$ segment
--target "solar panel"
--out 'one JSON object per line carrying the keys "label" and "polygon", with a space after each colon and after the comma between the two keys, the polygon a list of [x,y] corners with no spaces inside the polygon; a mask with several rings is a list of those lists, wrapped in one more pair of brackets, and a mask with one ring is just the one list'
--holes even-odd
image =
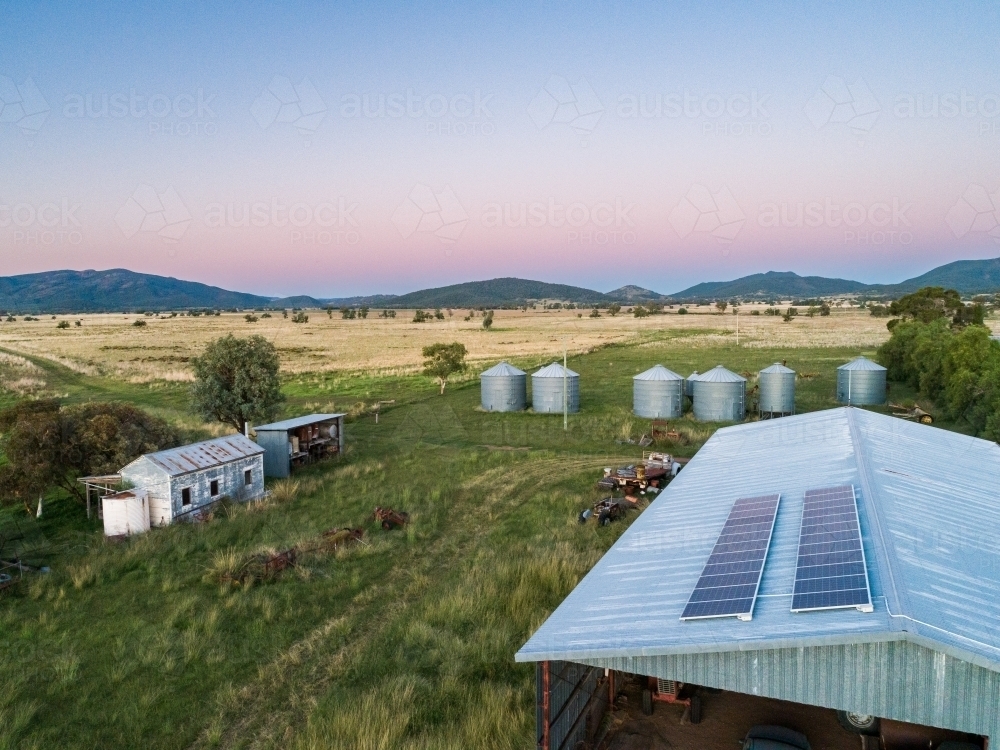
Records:
{"label": "solar panel", "polygon": [[734,616],[742,620],[750,620],[775,522],[780,496],[774,495],[739,499],[734,504],[712,552],[681,616],[681,620]]}
{"label": "solar panel", "polygon": [[805,493],[791,612],[853,607],[864,612],[873,611],[866,565],[860,530],[856,498],[853,485],[809,490]]}

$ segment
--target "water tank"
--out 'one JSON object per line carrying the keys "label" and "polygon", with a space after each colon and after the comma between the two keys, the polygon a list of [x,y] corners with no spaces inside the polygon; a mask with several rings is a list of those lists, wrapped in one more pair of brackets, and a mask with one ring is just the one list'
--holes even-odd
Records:
{"label": "water tank", "polygon": [[481,373],[481,404],[484,411],[507,412],[525,410],[527,403],[526,382],[528,377],[524,372],[504,361]]}
{"label": "water tank", "polygon": [[684,390],[685,395],[689,397],[693,397],[693,385],[694,381],[698,379],[699,373],[695,370],[686,380],[684,386],[685,392]]}
{"label": "water tank", "polygon": [[659,364],[633,378],[633,411],[637,416],[649,418],[676,418],[681,416],[683,411],[683,400],[686,380],[681,376]]}
{"label": "water tank", "polygon": [[886,400],[886,368],[864,357],[859,357],[838,368],[837,377],[837,400],[842,403],[861,405],[877,405],[884,404]]}
{"label": "water tank", "polygon": [[759,413],[764,418],[777,417],[794,414],[795,408],[795,393],[796,375],[795,371],[778,363],[759,371]]}
{"label": "water tank", "polygon": [[720,365],[705,373],[699,375],[693,383],[693,413],[697,419],[705,421],[739,421],[745,418],[745,403],[746,379]]}
{"label": "water tank", "polygon": [[557,361],[532,374],[532,408],[537,413],[562,413],[564,406],[563,384],[565,379],[567,391],[567,404],[569,413],[575,413],[579,411],[579,374],[568,369],[564,369]]}

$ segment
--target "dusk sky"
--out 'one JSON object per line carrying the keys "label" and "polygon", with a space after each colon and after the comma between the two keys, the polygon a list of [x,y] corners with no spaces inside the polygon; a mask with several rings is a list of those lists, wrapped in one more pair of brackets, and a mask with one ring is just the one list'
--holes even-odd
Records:
{"label": "dusk sky", "polygon": [[776,269],[884,283],[899,281],[949,261],[998,256],[1000,205],[1000,10],[996,3],[612,3],[400,3],[382,6],[342,3],[188,4],[0,2],[0,276],[49,270],[123,267],[263,294],[333,297],[403,291],[500,276],[516,276],[607,290],[633,283],[667,294],[697,283]]}

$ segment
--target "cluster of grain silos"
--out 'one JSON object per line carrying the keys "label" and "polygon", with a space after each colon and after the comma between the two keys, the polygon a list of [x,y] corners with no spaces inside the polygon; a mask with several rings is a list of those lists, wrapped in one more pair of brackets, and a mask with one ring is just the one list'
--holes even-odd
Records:
{"label": "cluster of grain silos", "polygon": [[886,368],[864,357],[858,357],[850,362],[839,367],[837,373],[837,400],[842,403],[852,405],[880,405],[886,402]]}
{"label": "cluster of grain silos", "polygon": [[508,412],[525,410],[527,403],[526,373],[504,361],[481,373],[481,407],[486,411]]}
{"label": "cluster of grain silos", "polygon": [[739,421],[745,418],[746,400],[746,379],[718,364],[718,366],[707,372],[699,374],[692,384],[694,417],[703,421]]}
{"label": "cluster of grain silos", "polygon": [[633,411],[637,416],[649,418],[676,418],[682,416],[685,391],[685,379],[680,375],[658,364],[633,378]]}

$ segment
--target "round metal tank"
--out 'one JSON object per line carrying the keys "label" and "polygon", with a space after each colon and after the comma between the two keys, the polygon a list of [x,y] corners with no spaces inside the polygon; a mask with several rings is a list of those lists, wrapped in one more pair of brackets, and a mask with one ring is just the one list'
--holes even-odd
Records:
{"label": "round metal tank", "polygon": [[633,411],[637,416],[649,418],[676,418],[681,416],[683,411],[683,402],[686,381],[682,376],[658,364],[633,378]]}
{"label": "round metal tank", "polygon": [[564,368],[560,363],[554,362],[532,374],[532,408],[537,413],[562,413],[564,406],[563,384],[565,379],[567,396],[567,409],[569,413],[575,413],[579,411],[579,374]]}
{"label": "round metal tank", "polygon": [[795,371],[778,363],[759,371],[759,411],[762,417],[777,417],[794,414],[795,408],[795,397],[796,375]]}
{"label": "round metal tank", "polygon": [[693,384],[693,413],[696,418],[703,421],[739,421],[745,418],[745,403],[746,379],[720,365],[705,373],[700,374]]}
{"label": "round metal tank", "polygon": [[699,373],[695,371],[685,380],[684,389],[684,395],[688,396],[693,398],[693,384],[695,380],[699,377]]}
{"label": "round metal tank", "polygon": [[481,405],[484,411],[502,412],[521,411],[527,407],[527,397],[526,388],[527,376],[524,372],[504,361],[481,373]]}
{"label": "round metal tank", "polygon": [[838,368],[837,377],[837,400],[842,403],[861,405],[880,405],[886,402],[886,368],[864,357],[859,357]]}

